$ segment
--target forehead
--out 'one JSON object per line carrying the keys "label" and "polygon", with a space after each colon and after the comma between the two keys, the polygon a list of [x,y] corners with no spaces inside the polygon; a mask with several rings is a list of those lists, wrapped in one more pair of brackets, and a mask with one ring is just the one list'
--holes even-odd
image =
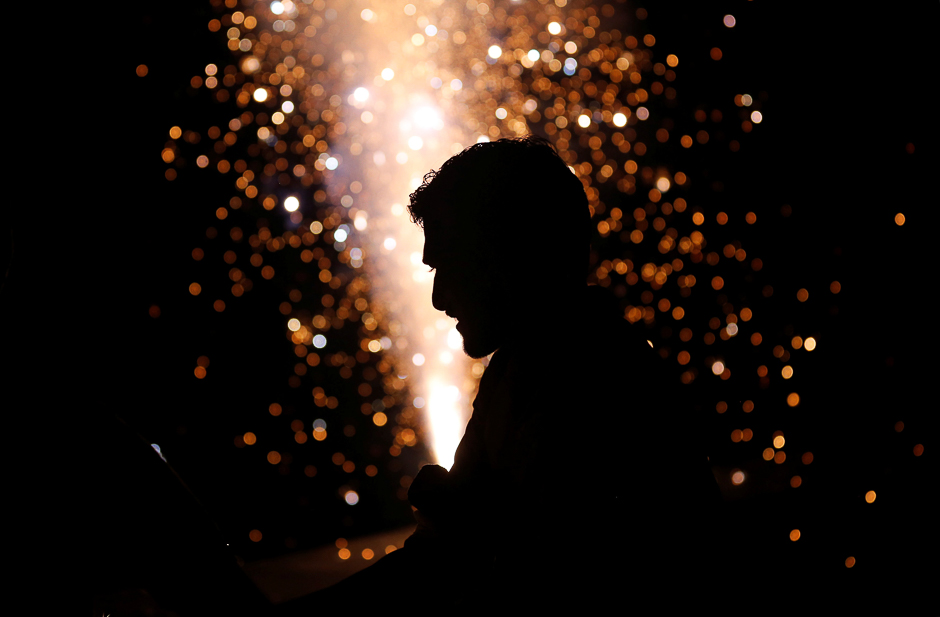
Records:
{"label": "forehead", "polygon": [[423,262],[429,265],[433,265],[453,260],[457,251],[454,245],[458,240],[449,230],[425,225],[424,233],[425,239],[423,253]]}
{"label": "forehead", "polygon": [[436,224],[425,224],[424,231],[425,240],[423,254],[423,262],[432,266],[443,263],[453,262],[466,257],[471,253],[475,245],[472,230],[466,225],[434,223]]}

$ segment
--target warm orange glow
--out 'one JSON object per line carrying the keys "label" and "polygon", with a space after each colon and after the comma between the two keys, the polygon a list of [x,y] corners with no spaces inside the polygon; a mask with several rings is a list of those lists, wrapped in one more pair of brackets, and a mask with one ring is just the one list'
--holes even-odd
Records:
{"label": "warm orange glow", "polygon": [[788,406],[792,407],[796,407],[800,402],[800,397],[796,392],[789,394],[787,398],[787,402]]}
{"label": "warm orange glow", "polygon": [[267,455],[267,460],[270,464],[275,465],[281,462],[281,456],[279,452],[275,451],[270,451]]}
{"label": "warm orange glow", "polygon": [[846,558],[845,563],[845,567],[847,568],[851,568],[855,565],[856,561],[856,560],[854,556],[850,556]]}
{"label": "warm orange glow", "polygon": [[871,490],[870,490],[866,492],[865,497],[865,501],[868,503],[873,503],[876,499],[876,495],[875,491]]}
{"label": "warm orange glow", "polygon": [[245,444],[249,445],[253,445],[256,443],[257,439],[256,435],[252,432],[246,432],[243,436],[243,440]]}
{"label": "warm orange glow", "polygon": [[789,537],[791,541],[796,541],[800,539],[801,535],[801,533],[799,529],[794,529],[790,532]]}

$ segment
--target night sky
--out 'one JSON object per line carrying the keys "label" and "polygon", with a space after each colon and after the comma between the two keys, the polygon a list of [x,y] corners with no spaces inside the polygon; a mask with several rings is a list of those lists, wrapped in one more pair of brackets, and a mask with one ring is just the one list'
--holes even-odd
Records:
{"label": "night sky", "polygon": [[[741,520],[741,541],[766,546],[767,574],[797,585],[802,577],[827,577],[847,592],[903,601],[921,597],[928,571],[936,571],[936,531],[928,529],[928,503],[937,486],[934,473],[936,319],[929,299],[935,286],[927,250],[934,232],[935,105],[928,98],[936,52],[928,43],[938,10],[890,5],[849,13],[790,3],[735,2],[654,4],[623,33],[655,33],[654,61],[678,55],[677,100],[659,107],[675,122],[675,135],[708,128],[715,142],[740,139],[739,152],[724,146],[657,151],[656,162],[689,175],[686,199],[712,221],[705,253],[739,240],[748,253],[746,261],[724,260],[714,269],[727,281],[716,304],[704,262],[686,270],[699,279],[682,323],[664,332],[665,316],[648,328],[650,339],[672,359],[681,349],[679,329],[688,324],[695,332],[690,366],[698,372],[690,384],[712,461],[726,479],[722,488]],[[228,225],[214,214],[233,195],[230,178],[192,174],[192,162],[168,183],[161,154],[171,125],[202,132],[239,113],[188,85],[208,64],[235,65],[223,31],[211,33],[205,25],[226,10],[204,3],[145,3],[123,7],[120,19],[88,18],[89,43],[59,100],[75,98],[78,107],[67,113],[53,101],[39,131],[25,130],[43,161],[30,180],[36,191],[60,203],[61,219],[52,221],[32,203],[11,204],[15,253],[0,299],[10,383],[22,386],[3,406],[35,408],[51,394],[61,414],[42,430],[80,433],[87,414],[114,412],[161,451],[220,526],[237,554],[250,561],[406,525],[412,520],[403,489],[430,455],[421,441],[390,456],[392,416],[408,407],[397,401],[384,428],[359,411],[356,377],[344,379],[313,366],[299,389],[288,385],[296,360],[279,308],[290,287],[312,284],[295,278],[303,264],[277,261],[272,281],[256,275],[252,291],[233,299],[223,257]],[[362,458],[354,474],[331,461],[332,448],[277,465],[266,462],[260,449],[233,444],[246,430],[283,441],[282,452],[297,448],[285,426],[298,417],[310,434],[313,384],[335,393],[342,405],[327,417],[331,437]],[[723,301],[753,310],[754,317],[723,353],[736,375],[727,381],[711,374],[701,357],[722,356],[698,343]],[[732,97],[752,94],[765,120],[742,137]],[[625,242],[595,234],[595,266],[624,255]],[[55,467],[83,453],[74,441],[59,452],[39,440],[38,456]],[[761,459],[775,429],[784,431],[788,459],[783,465]],[[646,201],[609,195],[609,184],[600,199],[629,213]],[[355,327],[334,333],[352,356],[360,345]],[[352,508],[337,495],[339,485],[358,489],[362,502]],[[812,353],[792,348],[793,336],[814,337],[818,346]],[[638,306],[640,287],[624,287],[621,307]],[[210,357],[205,380],[193,377],[200,356]],[[626,19],[643,5],[617,5],[616,18]],[[732,430],[753,428],[754,440],[731,439]],[[743,469],[750,479],[735,488],[729,473]],[[770,353],[779,343],[794,359],[785,363]],[[205,293],[195,298],[186,287],[198,279]],[[757,365],[769,367],[769,385],[761,385]],[[368,462],[378,466],[375,478],[359,473]],[[801,393],[798,407],[784,403],[790,391]],[[787,363],[796,371],[789,383],[779,376]],[[730,214],[727,225],[713,224],[718,210]],[[725,13],[736,16],[734,29],[721,24]],[[225,311],[212,309],[215,297],[226,299]],[[268,410],[274,401],[285,407],[276,418]],[[757,347],[748,338],[759,329],[764,341]],[[265,532],[260,543],[248,538],[254,528]],[[204,248],[206,259],[194,261],[193,248]],[[713,123],[712,109],[721,109],[726,119]],[[693,118],[698,109],[710,115],[704,124]],[[354,370],[379,365],[380,354]],[[146,78],[134,74],[140,63],[148,66]],[[211,241],[205,233],[211,225],[221,233]],[[708,52],[716,46],[723,51],[718,62]],[[637,271],[646,259],[636,246]]]}

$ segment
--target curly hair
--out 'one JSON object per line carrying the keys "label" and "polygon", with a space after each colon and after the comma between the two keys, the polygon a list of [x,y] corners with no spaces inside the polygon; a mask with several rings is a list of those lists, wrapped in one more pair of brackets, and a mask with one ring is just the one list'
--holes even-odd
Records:
{"label": "curly hair", "polygon": [[439,170],[427,172],[423,182],[410,196],[409,212],[413,221],[421,227],[437,223],[449,226],[457,225],[479,232],[481,240],[493,245],[506,245],[506,229],[512,230],[512,246],[546,253],[546,242],[551,242],[551,250],[579,254],[585,270],[590,248],[591,221],[587,198],[582,184],[547,139],[531,135],[520,138],[507,138],[474,144],[446,161]]}

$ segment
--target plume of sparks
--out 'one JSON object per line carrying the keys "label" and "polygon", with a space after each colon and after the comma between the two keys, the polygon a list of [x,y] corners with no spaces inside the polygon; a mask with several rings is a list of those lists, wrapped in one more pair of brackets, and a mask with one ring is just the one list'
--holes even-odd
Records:
{"label": "plume of sparks", "polygon": [[[440,464],[450,467],[476,384],[487,361],[467,361],[452,323],[430,308],[431,275],[421,263],[422,235],[407,216],[406,195],[420,184],[423,174],[473,142],[535,133],[549,138],[584,186],[596,224],[590,283],[612,287],[628,321],[663,327],[655,348],[678,361],[682,384],[692,384],[702,373],[723,380],[752,357],[709,351],[717,335],[706,331],[704,352],[693,360],[690,315],[701,319],[715,309],[689,299],[701,276],[710,299],[722,310],[707,323],[723,342],[741,336],[754,312],[749,306],[733,306],[722,291],[763,267],[733,238],[719,252],[706,252],[706,215],[724,227],[730,215],[710,210],[708,191],[693,192],[692,174],[681,171],[682,154],[718,141],[734,153],[764,119],[757,98],[742,93],[733,97],[732,124],[716,137],[700,126],[706,113],[699,109],[693,118],[674,118],[679,57],[653,51],[657,39],[637,25],[646,13],[621,3],[599,6],[583,0],[540,2],[490,0],[458,2],[312,1],[225,2],[225,14],[209,23],[210,30],[225,32],[236,62],[222,70],[211,64],[190,85],[209,88],[219,102],[232,101],[241,110],[215,138],[214,152],[197,157],[197,166],[237,175],[231,209],[254,203],[280,216],[286,231],[281,238],[263,230],[251,240],[260,267],[263,251],[304,245],[300,260],[319,266],[319,282],[345,296],[338,309],[310,315],[311,307],[290,305],[283,309],[297,354],[315,367],[320,357],[306,349],[328,347],[326,333],[361,318],[358,351],[331,355],[333,366],[362,364],[372,354],[381,354],[380,374],[363,372],[362,395],[383,394],[361,408],[383,426],[387,409],[400,408],[392,450],[425,441]],[[192,142],[175,126],[162,156],[168,164],[177,159],[178,139]],[[253,163],[229,162],[225,150],[243,139]],[[231,276],[235,296],[251,288],[242,271]],[[723,255],[729,261],[720,274],[705,275],[700,264],[716,265]],[[336,407],[329,394],[314,388],[315,404]],[[730,484],[742,484],[747,474],[735,468],[728,475]],[[754,431],[735,429],[732,441],[749,441]],[[747,335],[755,348],[763,341],[756,329]],[[795,391],[786,397],[786,407],[801,404]],[[749,226],[756,222],[755,212],[740,213]],[[774,357],[787,361],[790,353],[779,346]],[[673,324],[681,327],[677,342],[670,342]],[[817,340],[809,337],[801,350],[812,351]],[[770,460],[786,460],[769,446]],[[768,369],[762,364],[756,373],[765,380]],[[723,414],[728,405],[721,400],[715,409]]]}

